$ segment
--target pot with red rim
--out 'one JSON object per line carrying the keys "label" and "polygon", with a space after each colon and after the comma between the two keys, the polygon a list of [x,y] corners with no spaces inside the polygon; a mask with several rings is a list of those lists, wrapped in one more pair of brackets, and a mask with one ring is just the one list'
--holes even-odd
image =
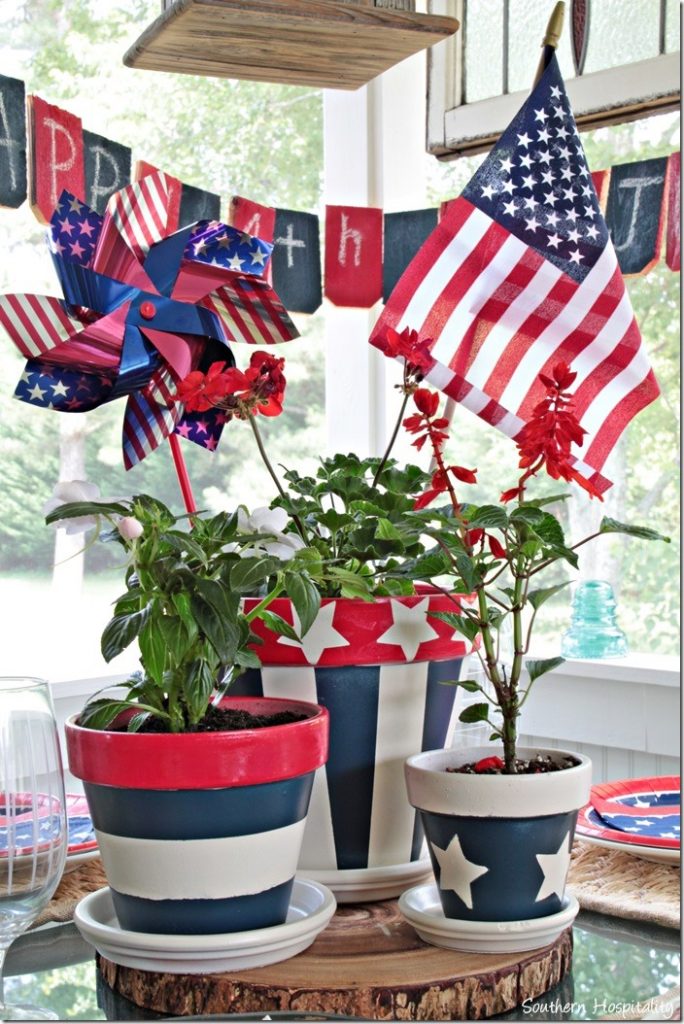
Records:
{"label": "pot with red rim", "polygon": [[237,731],[190,733],[136,733],[82,728],[76,715],[65,724],[70,771],[82,780],[119,923],[126,930],[160,933],[195,934],[226,933],[278,925],[286,919],[316,769],[325,764],[328,748],[328,710],[310,702],[230,696],[221,703],[262,716],[292,709],[307,717],[290,723]]}
{"label": "pot with red rim", "polygon": [[[431,612],[459,612],[464,598],[444,594],[430,587],[410,597],[377,597],[371,602],[350,598],[324,598],[317,618],[301,643],[274,633],[257,619],[251,626],[264,642],[255,648],[263,667],[244,673],[230,692],[313,700],[330,711],[330,751],[326,768],[317,775],[300,861],[301,870],[332,888],[340,902],[394,897],[430,871],[421,825],[404,796],[403,762],[413,751],[449,744],[457,716],[456,687],[443,684],[459,679],[462,660],[470,648],[448,623],[431,617]],[[269,608],[298,630],[298,621],[290,600],[278,597]],[[247,612],[258,599],[247,599]]]}

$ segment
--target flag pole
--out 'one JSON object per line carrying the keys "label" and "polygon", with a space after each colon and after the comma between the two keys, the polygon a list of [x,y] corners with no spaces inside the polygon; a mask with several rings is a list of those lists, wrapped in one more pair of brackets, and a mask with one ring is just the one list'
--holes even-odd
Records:
{"label": "flag pole", "polygon": [[[549,19],[542,43],[542,52],[533,84],[533,89],[537,85],[550,61],[558,45],[563,28],[565,12],[565,0],[558,0]],[[457,403],[453,398],[447,398],[444,410],[444,416],[451,424]],[[434,471],[435,463],[434,457],[430,464],[430,471]]]}
{"label": "flag pole", "polygon": [[174,464],[187,514],[193,514],[197,512],[197,507],[194,498],[187,468],[179,440],[178,435],[172,432],[168,437],[168,441],[170,446]]}

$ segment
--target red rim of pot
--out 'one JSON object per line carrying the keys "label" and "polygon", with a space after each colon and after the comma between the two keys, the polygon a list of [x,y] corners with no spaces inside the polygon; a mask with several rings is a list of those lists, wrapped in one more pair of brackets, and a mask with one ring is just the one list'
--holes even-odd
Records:
{"label": "red rim of pot", "polygon": [[70,770],[76,777],[91,783],[137,789],[195,789],[253,785],[283,780],[311,772],[325,763],[328,751],[328,710],[310,702],[275,698],[227,697],[221,703],[257,714],[266,714],[289,710],[306,712],[309,717],[298,722],[241,731],[168,734],[124,732],[83,728],[77,724],[78,715],[70,717],[65,726]]}

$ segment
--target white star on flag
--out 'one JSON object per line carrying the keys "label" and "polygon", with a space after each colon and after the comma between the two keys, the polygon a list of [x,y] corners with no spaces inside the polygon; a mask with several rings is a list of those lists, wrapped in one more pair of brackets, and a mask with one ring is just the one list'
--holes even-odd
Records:
{"label": "white star on flag", "polygon": [[544,875],[544,879],[535,899],[536,903],[554,894],[562,898],[570,860],[570,833],[568,832],[564,838],[556,854],[537,854],[536,858]]}
{"label": "white star on flag", "polygon": [[[287,637],[279,637],[278,643],[288,646],[296,647],[302,650],[307,662],[312,665],[317,665],[325,650],[342,647],[349,646],[349,641],[338,631],[333,627],[332,622],[336,606],[335,601],[328,604],[322,605],[314,622],[300,643]],[[301,627],[298,615],[293,607],[294,630],[300,635]]]}
{"label": "white star on flag", "polygon": [[393,625],[378,639],[377,644],[393,644],[401,647],[407,661],[413,661],[421,644],[437,638],[439,634],[428,624],[427,615],[430,598],[426,597],[411,608],[399,601],[390,600],[390,605],[393,617]]}
{"label": "white star on flag", "polygon": [[473,909],[473,904],[471,888],[472,882],[489,871],[487,867],[468,861],[462,850],[459,837],[455,834],[445,850],[431,843],[436,858],[440,866],[440,876],[439,887],[444,890],[451,890],[461,899],[468,909]]}

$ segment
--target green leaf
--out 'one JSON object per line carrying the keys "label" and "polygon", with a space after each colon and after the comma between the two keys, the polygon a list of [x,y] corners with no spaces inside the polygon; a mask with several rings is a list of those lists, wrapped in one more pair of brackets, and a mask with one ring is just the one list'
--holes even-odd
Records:
{"label": "green leaf", "polygon": [[536,507],[540,507],[560,501],[568,500],[570,496],[568,493],[557,493],[546,497],[537,499],[529,500],[521,504],[518,508],[524,508],[529,506]]}
{"label": "green leaf", "polygon": [[372,601],[372,596],[371,589],[367,581],[360,575],[349,570],[334,566],[331,566],[328,571],[331,579],[339,584],[342,597],[359,598],[368,601]]}
{"label": "green leaf", "polygon": [[107,514],[126,516],[130,515],[130,507],[121,503],[102,503],[81,501],[66,503],[51,512],[45,517],[45,521],[48,525],[62,520],[87,516],[95,516]]}
{"label": "green leaf", "polygon": [[284,636],[292,640],[299,642],[300,638],[293,627],[284,619],[279,614],[266,610],[259,614],[258,619],[262,621],[267,628],[278,635]]}
{"label": "green leaf", "polygon": [[235,663],[243,668],[252,668],[259,669],[262,664],[258,655],[249,648],[243,647],[238,650],[235,656]]}
{"label": "green leaf", "polygon": [[497,528],[503,530],[507,528],[509,521],[508,515],[500,506],[494,505],[486,505],[475,508],[472,514],[468,514],[468,521],[469,527]]}
{"label": "green leaf", "polygon": [[306,634],[312,625],[319,611],[321,600],[318,589],[307,575],[301,574],[285,573],[285,580],[286,591],[292,602],[298,617],[302,637]]}
{"label": "green leaf", "polygon": [[101,652],[105,660],[109,662],[129,646],[138,635],[149,618],[150,605],[138,612],[114,616],[105,627],[101,639]]}
{"label": "green leaf", "polygon": [[472,680],[458,680],[449,684],[459,686],[464,689],[468,692],[478,692],[482,690],[482,688],[480,684]]}
{"label": "green leaf", "polygon": [[523,505],[515,508],[511,515],[511,522],[516,523],[523,523],[533,526],[544,519],[545,513],[541,509],[534,506]]}
{"label": "green leaf", "polygon": [[205,660],[196,660],[189,665],[184,686],[184,696],[191,722],[195,723],[201,720],[206,711],[215,683],[214,674]]}
{"label": "green leaf", "polygon": [[153,618],[149,620],[141,631],[138,638],[141,656],[141,661],[146,672],[158,685],[162,684],[166,665],[167,649],[165,639],[159,626],[160,618]]}
{"label": "green leaf", "polygon": [[567,581],[558,585],[546,588],[542,588],[531,591],[527,594],[527,599],[535,610],[556,594],[569,585],[570,581]]}
{"label": "green leaf", "polygon": [[279,563],[276,559],[268,557],[244,557],[233,565],[230,575],[230,584],[232,589],[242,593],[254,593],[267,578],[278,570]]}
{"label": "green leaf", "polygon": [[464,554],[457,554],[455,560],[458,573],[463,581],[468,591],[474,591],[479,581],[474,562],[470,557]]}
{"label": "green leaf", "polygon": [[198,630],[197,624],[192,614],[191,607],[190,596],[185,592],[177,592],[172,595],[172,601],[175,608],[185,627],[190,643],[196,637]]}
{"label": "green leaf", "polygon": [[133,715],[129,720],[127,726],[127,732],[138,732],[150,717],[150,713],[146,711],[140,711]]}
{"label": "green leaf", "polygon": [[599,529],[599,533],[618,533],[636,537],[646,540],[661,540],[667,543],[671,542],[670,538],[644,526],[623,524],[609,517],[604,517],[601,522]]}
{"label": "green leaf", "polygon": [[172,547],[180,553],[187,553],[194,556],[203,566],[207,561],[207,555],[203,548],[187,534],[180,531],[168,531],[160,535],[160,540]]}
{"label": "green leaf", "polygon": [[543,540],[546,544],[561,548],[565,548],[565,537],[561,526],[557,519],[550,513],[542,513],[543,518],[533,526],[535,534]]}
{"label": "green leaf", "polygon": [[380,540],[401,540],[402,538],[400,533],[394,525],[387,518],[381,518],[377,520],[376,535]]}
{"label": "green leaf", "polygon": [[171,656],[172,662],[178,665],[182,660],[191,643],[182,620],[179,616],[163,615],[155,620],[154,624],[159,631],[165,645]]}
{"label": "green leaf", "polygon": [[466,723],[476,723],[482,721],[487,721],[489,716],[489,705],[485,702],[480,703],[474,703],[469,705],[463,710],[459,716],[460,721]]}
{"label": "green leaf", "polygon": [[554,669],[565,662],[564,657],[555,657],[553,658],[538,660],[527,660],[524,665],[529,675],[530,683],[544,674]]}
{"label": "green leaf", "polygon": [[233,660],[238,640],[238,634],[237,627],[217,613],[213,607],[197,594],[192,594],[191,599],[191,605],[193,614],[199,628],[211,645],[221,661],[229,662]]}
{"label": "green leaf", "polygon": [[102,698],[88,702],[79,715],[78,724],[85,727],[95,729],[106,729],[116,718],[122,712],[132,708],[141,713],[140,707],[137,703],[127,700]]}
{"label": "green leaf", "polygon": [[209,604],[220,617],[227,619],[230,617],[230,610],[226,588],[217,581],[212,579],[206,579],[198,576],[194,576],[193,580],[195,588],[204,601]]}
{"label": "green leaf", "polygon": [[324,513],[320,514],[316,518],[318,523],[322,525],[334,533],[340,529],[354,522],[353,516],[343,513],[341,513],[334,509],[327,509]]}
{"label": "green leaf", "polygon": [[457,630],[468,639],[472,641],[477,636],[479,631],[476,623],[473,619],[450,612],[428,612],[428,617],[440,619]]}

